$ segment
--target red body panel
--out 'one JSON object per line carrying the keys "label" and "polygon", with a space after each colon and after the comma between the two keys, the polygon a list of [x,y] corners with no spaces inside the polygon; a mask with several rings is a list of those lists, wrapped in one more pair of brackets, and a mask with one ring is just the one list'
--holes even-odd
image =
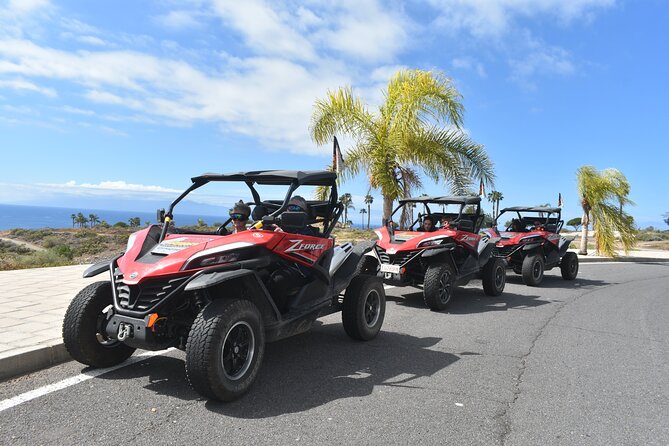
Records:
{"label": "red body panel", "polygon": [[547,241],[557,246],[560,239],[560,235],[555,233],[539,230],[528,232],[502,232],[500,233],[503,238],[497,243],[497,247],[503,247],[521,244],[521,239],[534,236],[538,236]]}
{"label": "red body panel", "polygon": [[[380,239],[376,244],[390,254],[393,254],[400,251],[407,251],[419,249],[424,249],[417,247],[419,243],[427,239],[438,237],[450,237],[458,243],[476,252],[481,236],[473,233],[451,229],[441,229],[431,232],[409,231],[395,231],[395,243],[390,243],[390,236],[386,227],[382,227],[375,230]],[[398,241],[406,239],[402,244],[397,243]],[[431,248],[431,246],[426,246],[425,249]]]}
{"label": "red body panel", "polygon": [[284,258],[307,266],[311,266],[318,261],[325,252],[333,247],[334,241],[330,239],[299,235],[290,233],[259,230],[249,230],[234,234],[222,236],[216,235],[182,234],[169,234],[161,244],[154,246],[151,250],[161,249],[165,252],[171,252],[155,263],[142,263],[136,261],[140,253],[150,228],[134,233],[135,240],[130,248],[118,261],[118,266],[124,276],[123,282],[129,285],[137,284],[145,280],[166,276],[186,274],[192,274],[194,270],[180,271],[191,256],[203,251],[236,244],[229,252],[249,246],[262,246]]}

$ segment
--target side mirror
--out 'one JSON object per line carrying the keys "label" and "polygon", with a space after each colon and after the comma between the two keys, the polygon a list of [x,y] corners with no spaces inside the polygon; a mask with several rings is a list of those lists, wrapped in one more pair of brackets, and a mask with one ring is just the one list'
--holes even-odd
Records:
{"label": "side mirror", "polygon": [[158,223],[164,223],[165,219],[165,209],[161,208],[157,210],[156,217]]}

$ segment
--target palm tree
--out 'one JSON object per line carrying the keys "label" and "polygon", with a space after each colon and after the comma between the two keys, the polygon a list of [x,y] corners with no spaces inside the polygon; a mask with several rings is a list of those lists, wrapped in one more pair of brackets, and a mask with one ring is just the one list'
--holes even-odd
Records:
{"label": "palm tree", "polygon": [[598,172],[593,166],[582,166],[577,171],[577,177],[578,191],[583,209],[582,224],[582,236],[579,254],[587,255],[588,228],[592,220],[595,233],[595,248],[597,253],[601,253],[606,256],[614,256],[615,230],[619,233],[625,254],[635,245],[635,231],[632,217],[622,210],[622,205],[634,203],[627,198],[630,192],[630,185],[625,176],[616,169],[611,168]]}
{"label": "palm tree", "polygon": [[91,224],[91,227],[94,227],[99,220],[99,217],[95,214],[89,214],[89,216],[88,217]]}
{"label": "palm tree", "polygon": [[361,227],[364,228],[364,217],[366,213],[367,215],[367,210],[365,208],[361,208],[359,212],[360,212],[361,216]]}
{"label": "palm tree", "polygon": [[451,81],[441,73],[416,70],[400,70],[391,78],[385,91],[385,100],[376,112],[371,113],[360,98],[354,96],[351,87],[341,87],[334,91],[329,91],[325,98],[316,101],[310,127],[311,138],[318,144],[326,144],[337,134],[346,134],[352,137],[356,143],[348,150],[342,173],[344,177],[354,176],[362,171],[367,172],[370,189],[380,190],[383,197],[383,218],[387,220],[392,210],[393,202],[401,197],[411,196],[413,191],[422,186],[421,171],[434,181],[446,180],[450,182],[453,192],[458,193],[471,185],[473,179],[481,179],[491,186],[494,178],[493,165],[482,146],[473,142],[462,130],[464,109],[459,94]]}
{"label": "palm tree", "polygon": [[371,228],[370,227],[371,207],[372,202],[373,204],[373,197],[369,194],[367,194],[364,199],[364,202],[367,206],[367,229]]}
{"label": "palm tree", "polygon": [[494,190],[487,194],[487,200],[493,204],[493,219],[496,218],[499,213],[499,202],[503,200],[504,198],[503,194],[500,192]]}
{"label": "palm tree", "polygon": [[77,215],[73,213],[72,215],[71,213],[71,217],[73,226],[74,229],[76,223]]}
{"label": "palm tree", "polygon": [[340,200],[343,206],[343,223],[345,227],[348,221],[348,212],[349,208],[354,210],[355,208],[352,203],[352,197],[350,193],[345,193],[341,195]]}
{"label": "palm tree", "polygon": [[88,222],[89,220],[80,212],[77,214],[76,221],[78,223],[80,228],[84,228]]}

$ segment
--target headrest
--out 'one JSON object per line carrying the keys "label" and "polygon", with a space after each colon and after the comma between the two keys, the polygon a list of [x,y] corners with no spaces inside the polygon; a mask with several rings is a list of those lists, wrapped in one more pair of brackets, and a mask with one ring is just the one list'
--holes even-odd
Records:
{"label": "headrest", "polygon": [[256,205],[253,211],[252,212],[251,216],[254,221],[258,221],[262,220],[262,216],[263,217],[269,213],[264,205]]}
{"label": "headrest", "polygon": [[300,229],[304,228],[307,224],[308,220],[308,214],[305,212],[292,212],[286,211],[281,214],[281,225],[284,230],[291,230]]}
{"label": "headrest", "polygon": [[458,222],[457,226],[459,230],[464,231],[473,232],[474,228],[474,223],[470,220],[462,220]]}

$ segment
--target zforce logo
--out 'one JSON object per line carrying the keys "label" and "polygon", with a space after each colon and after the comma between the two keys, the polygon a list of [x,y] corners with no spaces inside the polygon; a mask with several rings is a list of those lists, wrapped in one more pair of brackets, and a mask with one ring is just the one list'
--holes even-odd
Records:
{"label": "zforce logo", "polygon": [[475,242],[477,241],[477,237],[468,235],[463,235],[457,238],[460,240],[467,243],[471,242]]}
{"label": "zforce logo", "polygon": [[290,240],[293,244],[284,251],[286,253],[299,251],[316,250],[322,250],[325,248],[325,244],[317,243],[304,243],[304,240]]}

